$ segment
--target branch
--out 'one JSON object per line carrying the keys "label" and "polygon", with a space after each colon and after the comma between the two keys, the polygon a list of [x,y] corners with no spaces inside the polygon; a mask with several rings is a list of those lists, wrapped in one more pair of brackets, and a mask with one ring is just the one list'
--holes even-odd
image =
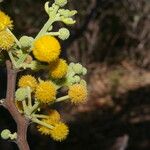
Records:
{"label": "branch", "polygon": [[10,61],[6,61],[7,73],[7,87],[6,102],[5,100],[6,107],[12,116],[15,121],[17,125],[17,138],[16,142],[20,150],[30,150],[30,149],[27,142],[27,129],[29,124],[29,120],[25,118],[25,117],[21,115],[15,105],[14,101],[14,97],[16,82],[17,70],[13,70],[12,67],[12,65]]}

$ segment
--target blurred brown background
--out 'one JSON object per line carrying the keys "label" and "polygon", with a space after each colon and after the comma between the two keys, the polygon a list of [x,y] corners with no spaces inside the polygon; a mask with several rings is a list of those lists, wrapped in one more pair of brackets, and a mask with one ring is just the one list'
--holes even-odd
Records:
{"label": "blurred brown background", "polygon": [[[32,150],[150,150],[150,41],[150,0],[70,0],[68,5],[70,9],[77,9],[79,13],[76,17],[77,23],[74,27],[69,27],[71,31],[71,35],[70,39],[62,43],[64,51],[63,56],[68,59],[68,61],[80,62],[88,68],[88,75],[85,77],[88,83],[89,93],[89,98],[87,104],[76,107],[69,104],[63,104],[56,106],[63,115],[63,119],[70,125],[70,134],[67,140],[61,143],[57,143],[46,137],[42,136],[38,133],[33,125],[30,126],[28,136],[28,140]],[[9,14],[13,18],[15,26],[14,31],[18,37],[25,35],[35,36],[47,19],[47,16],[44,11],[43,6],[45,0],[4,0],[4,2],[0,4],[0,8]],[[15,130],[15,124],[5,110],[0,109],[0,126],[1,130],[7,127],[10,129]],[[13,150],[17,149],[15,145],[7,141],[0,140],[0,149],[5,150]],[[4,97],[5,93],[5,72],[3,69],[1,72],[1,97]],[[56,24],[55,30],[58,30],[62,24]]]}

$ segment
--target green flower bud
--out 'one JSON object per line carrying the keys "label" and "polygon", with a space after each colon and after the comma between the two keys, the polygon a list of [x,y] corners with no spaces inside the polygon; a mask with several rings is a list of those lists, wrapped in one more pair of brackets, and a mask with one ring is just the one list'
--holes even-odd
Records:
{"label": "green flower bud", "polygon": [[75,73],[78,74],[82,74],[83,70],[83,68],[81,64],[78,63],[76,64],[72,67]]}
{"label": "green flower bud", "polygon": [[62,22],[63,22],[68,25],[71,25],[76,23],[76,21],[71,18],[62,18]]}
{"label": "green flower bud", "polygon": [[52,24],[48,29],[48,31],[51,31],[53,28]]}
{"label": "green flower bud", "polygon": [[69,64],[69,68],[70,66],[71,68],[76,64],[72,62]]}
{"label": "green flower bud", "polygon": [[68,68],[67,78],[68,77],[72,77],[76,74],[75,73],[72,68]]}
{"label": "green flower bud", "polygon": [[58,11],[59,14],[65,17],[68,17],[69,10],[61,9]]}
{"label": "green flower bud", "polygon": [[31,47],[33,40],[33,38],[31,37],[26,36],[22,36],[19,41],[21,45],[21,46],[23,49],[27,49]]}
{"label": "green flower bud", "polygon": [[76,10],[72,10],[72,11],[65,9],[59,9],[58,13],[64,17],[64,18],[68,18],[73,16],[78,12]]}
{"label": "green flower bud", "polygon": [[51,11],[55,11],[59,9],[59,5],[58,5],[54,3],[53,2],[51,9],[52,7]]}
{"label": "green flower bud", "polygon": [[63,40],[64,40],[68,39],[70,35],[70,31],[66,28],[61,28],[59,31],[59,36],[58,37]]}
{"label": "green flower bud", "polygon": [[46,2],[44,7],[46,12],[49,13],[49,2]]}
{"label": "green flower bud", "polygon": [[22,101],[26,99],[27,97],[27,89],[25,88],[21,88],[17,89],[17,91],[15,93],[15,99],[18,101]]}
{"label": "green flower bud", "polygon": [[59,9],[58,12],[60,15],[63,15],[63,12],[66,10],[64,9]]}
{"label": "green flower bud", "polygon": [[80,84],[84,85],[82,86],[87,86],[87,85],[86,81],[82,79],[80,82]]}
{"label": "green flower bud", "polygon": [[69,11],[68,17],[71,17],[75,15],[76,13],[77,15],[77,11],[75,10],[71,10],[73,11]]}
{"label": "green flower bud", "polygon": [[82,71],[83,75],[86,75],[87,73],[87,69],[85,68],[84,67]]}
{"label": "green flower bud", "polygon": [[67,0],[55,0],[55,4],[61,7],[65,6],[67,4]]}
{"label": "green flower bud", "polygon": [[10,136],[11,132],[7,129],[6,129],[2,131],[1,134],[1,138],[5,139],[6,140],[10,138]]}
{"label": "green flower bud", "polygon": [[71,85],[75,83],[76,83],[75,78],[71,76],[67,78],[67,85]]}
{"label": "green flower bud", "polygon": [[74,76],[74,79],[76,83],[80,82],[80,80],[81,80],[79,76],[75,75],[77,76]]}

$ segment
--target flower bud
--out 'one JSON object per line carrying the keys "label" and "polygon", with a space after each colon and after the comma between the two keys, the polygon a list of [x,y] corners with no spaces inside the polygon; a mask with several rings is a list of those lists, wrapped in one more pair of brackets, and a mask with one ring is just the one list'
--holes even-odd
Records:
{"label": "flower bud", "polygon": [[79,81],[81,80],[79,76],[75,75],[77,76],[74,76],[75,83],[81,82]]}
{"label": "flower bud", "polygon": [[6,129],[2,131],[1,134],[1,138],[5,139],[6,140],[10,138],[10,136],[11,132],[7,129]]}
{"label": "flower bud", "polygon": [[83,75],[86,75],[87,73],[87,69],[85,68],[84,67],[82,71]]}
{"label": "flower bud", "polygon": [[30,48],[33,41],[33,38],[31,37],[26,36],[22,36],[19,41],[21,45],[21,46],[23,49],[27,49]]}
{"label": "flower bud", "polygon": [[75,73],[78,74],[82,74],[83,68],[81,64],[78,63],[76,64],[72,67]]}
{"label": "flower bud", "polygon": [[77,22],[71,18],[62,18],[62,20],[65,24],[70,25],[75,24]]}
{"label": "flower bud", "polygon": [[21,88],[17,89],[17,90],[15,94],[15,97],[17,101],[22,101],[26,99],[27,95],[27,89],[25,88]]}
{"label": "flower bud", "polygon": [[70,35],[70,31],[69,30],[65,28],[61,28],[59,31],[59,36],[58,37],[63,40],[64,40],[68,39]]}
{"label": "flower bud", "polygon": [[55,4],[61,7],[65,6],[67,4],[67,0],[55,0]]}
{"label": "flower bud", "polygon": [[82,79],[80,82],[80,84],[86,87],[87,86],[87,82],[86,81]]}

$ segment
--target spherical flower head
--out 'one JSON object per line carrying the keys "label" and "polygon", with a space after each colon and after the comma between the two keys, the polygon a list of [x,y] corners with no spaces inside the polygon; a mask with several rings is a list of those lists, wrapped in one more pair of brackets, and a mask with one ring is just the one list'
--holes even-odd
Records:
{"label": "spherical flower head", "polygon": [[13,22],[8,15],[7,16],[4,12],[0,11],[0,31],[5,30],[7,28],[12,29],[13,25]]}
{"label": "spherical flower head", "polygon": [[68,94],[70,98],[72,103],[76,104],[80,103],[84,103],[86,101],[87,97],[87,90],[86,86],[85,86],[81,84],[73,84],[75,85],[70,86],[68,93]]}
{"label": "spherical flower head", "polygon": [[[51,129],[47,127],[40,125],[37,126],[39,132],[43,135],[50,135],[51,133]],[[51,125],[52,124],[50,119],[42,119],[41,121],[47,124]]]}
{"label": "spherical flower head", "polygon": [[22,88],[26,87],[29,87],[34,91],[37,85],[37,81],[33,76],[29,75],[24,75],[26,76],[22,76],[19,80],[19,84],[18,82],[19,87],[24,87]]}
{"label": "spherical flower head", "polygon": [[67,0],[55,0],[55,4],[61,7],[65,6],[67,4]]}
{"label": "spherical flower head", "polygon": [[0,49],[4,50],[8,50],[13,46],[15,41],[14,40],[13,36],[8,32],[5,30],[1,31],[0,32]]}
{"label": "spherical flower head", "polygon": [[59,122],[60,123],[56,123],[52,129],[50,130],[50,134],[53,140],[54,139],[56,141],[62,141],[66,139],[69,132],[68,126],[66,124]]}
{"label": "spherical flower head", "polygon": [[55,79],[59,79],[65,77],[66,73],[67,75],[68,66],[65,60],[61,59],[57,59],[57,60],[51,63],[50,64],[50,73],[51,77]]}
{"label": "spherical flower head", "polygon": [[38,61],[49,62],[47,63],[54,61],[59,57],[60,53],[60,49],[61,49],[60,45],[58,41],[55,37],[49,35],[45,35],[41,37],[36,40],[33,44],[33,53],[36,59],[40,60]]}
{"label": "spherical flower head", "polygon": [[56,88],[54,84],[50,81],[41,81],[37,87],[35,92],[35,96],[37,99],[38,100],[42,103],[48,103],[53,102],[56,98]]}
{"label": "spherical flower head", "polygon": [[60,121],[60,115],[58,111],[54,110],[49,110],[48,114],[49,120],[50,120],[55,123]]}

